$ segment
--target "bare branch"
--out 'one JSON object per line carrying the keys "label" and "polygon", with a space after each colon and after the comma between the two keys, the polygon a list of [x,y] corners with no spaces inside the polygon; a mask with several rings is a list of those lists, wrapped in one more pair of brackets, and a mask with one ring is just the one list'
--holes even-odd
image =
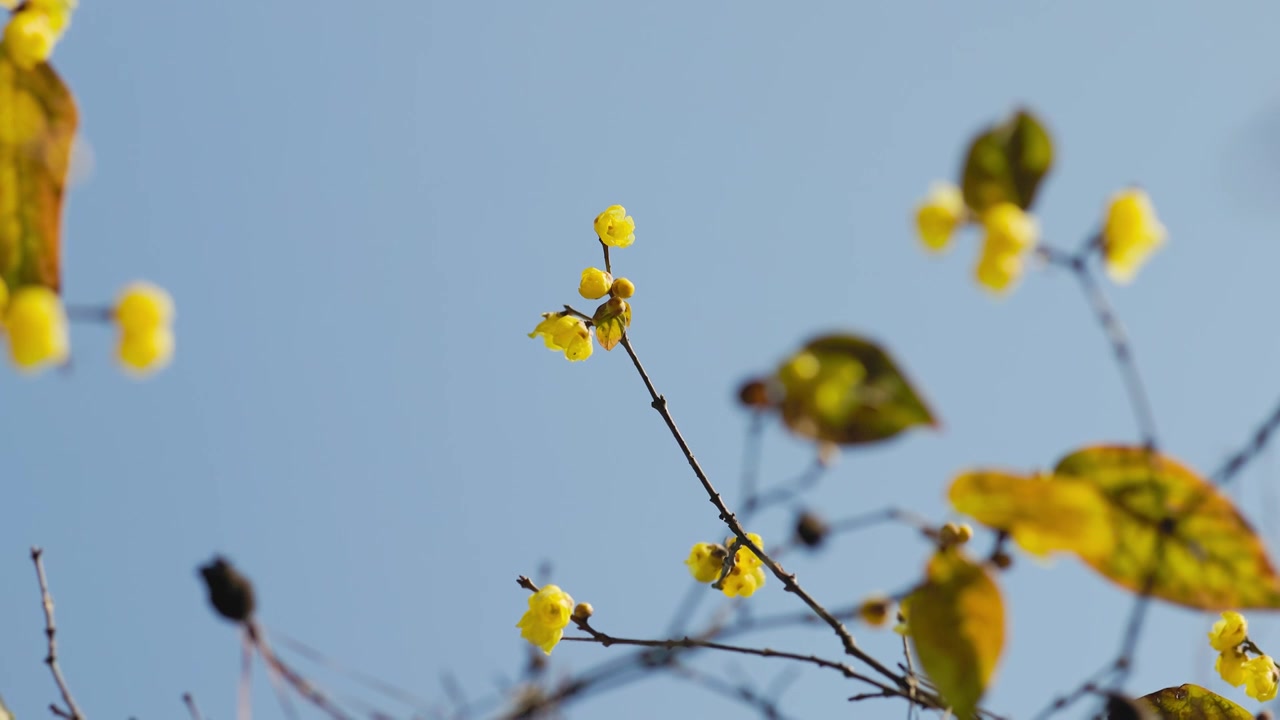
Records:
{"label": "bare branch", "polygon": [[58,661],[53,599],[50,594],[42,558],[43,550],[38,547],[32,547],[30,553],[36,572],[45,620],[45,632],[47,639],[47,654],[44,662],[48,666],[64,702],[65,709],[52,703],[49,708],[54,714],[69,720],[84,720],[84,716],[73,698]]}

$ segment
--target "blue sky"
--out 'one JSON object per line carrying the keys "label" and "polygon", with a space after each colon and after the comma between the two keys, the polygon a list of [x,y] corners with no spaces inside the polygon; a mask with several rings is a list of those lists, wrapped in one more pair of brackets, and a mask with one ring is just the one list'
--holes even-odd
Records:
{"label": "blue sky", "polygon": [[[1069,276],[1036,271],[1010,298],[995,302],[972,284],[973,237],[942,258],[926,257],[911,233],[910,209],[933,180],[954,175],[967,137],[1021,103],[1045,117],[1058,142],[1059,162],[1037,202],[1047,241],[1070,247],[1091,232],[1109,193],[1134,181],[1148,188],[1170,232],[1170,243],[1132,286],[1112,291],[1150,389],[1165,447],[1206,472],[1237,446],[1280,395],[1280,342],[1275,335],[1280,105],[1274,36],[1280,9],[1262,1],[1210,7],[1200,3],[761,3],[107,3],[84,0],[55,63],[77,94],[95,169],[67,200],[64,285],[70,302],[103,301],[136,277],[165,284],[178,301],[178,359],[167,373],[139,385],[112,367],[108,330],[76,328],[74,375],[0,376],[6,476],[0,525],[0,691],[19,717],[37,717],[52,699],[28,546],[43,545],[58,607],[64,670],[92,717],[174,717],[187,690],[217,719],[233,714],[239,649],[233,631],[208,611],[194,569],[216,551],[226,553],[257,581],[263,622],[359,669],[439,700],[444,672],[476,699],[520,673],[526,653],[514,627],[526,601],[513,579],[551,562],[555,581],[596,608],[598,628],[619,635],[659,637],[690,581],[681,562],[692,543],[724,534],[621,351],[571,365],[525,337],[542,313],[574,300],[579,271],[599,260],[590,220],[607,205],[621,202],[637,220],[637,244],[615,255],[615,269],[636,282],[632,339],[699,458],[732,506],[738,501],[745,418],[732,401],[735,387],[819,332],[841,328],[878,338],[897,356],[940,414],[944,429],[846,455],[808,500],[833,519],[896,504],[942,521],[948,478],[975,463],[1032,469],[1088,442],[1135,440],[1136,429],[1105,345]],[[1025,718],[1115,653],[1129,598],[1068,559],[1046,569],[1022,557],[1000,580],[1010,606],[1009,645],[988,703],[1007,715]],[[917,579],[929,548],[900,526],[845,536],[822,556],[793,556],[785,563],[818,598],[837,606]],[[1133,692],[1195,681],[1255,707],[1213,677],[1205,614],[1157,606],[1140,647]],[[672,680],[654,679],[575,705],[571,718],[703,717],[722,711],[726,701]],[[792,685],[783,704],[798,717],[833,717],[858,688],[812,670]],[[1236,499],[1276,547],[1277,465],[1269,453],[1241,478]],[[804,468],[813,450],[774,427],[764,442],[764,477],[781,481]],[[764,686],[782,668],[702,653],[701,668]],[[565,643],[554,652],[552,673],[578,671],[618,655],[618,649]],[[759,644],[837,656],[833,636],[808,631],[760,637]],[[761,612],[800,609],[774,582],[750,602]],[[895,635],[860,629],[859,640],[878,656],[896,658]],[[787,534],[789,507],[757,521],[767,543]],[[263,676],[256,677],[258,717],[279,716]],[[1258,613],[1255,638],[1280,646],[1274,623]],[[900,714],[887,703],[861,711]]]}

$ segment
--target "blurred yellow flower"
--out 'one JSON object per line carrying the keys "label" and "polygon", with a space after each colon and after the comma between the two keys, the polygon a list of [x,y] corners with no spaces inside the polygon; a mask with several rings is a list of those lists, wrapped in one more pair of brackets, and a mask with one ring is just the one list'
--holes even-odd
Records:
{"label": "blurred yellow flower", "polygon": [[1272,700],[1277,695],[1277,682],[1280,677],[1280,670],[1269,655],[1261,655],[1250,660],[1244,665],[1246,694],[1262,703]]}
{"label": "blurred yellow flower", "polygon": [[984,250],[975,269],[975,278],[979,284],[988,290],[996,294],[1002,294],[1010,290],[1020,277],[1024,268],[1024,260],[1018,252],[1003,251],[989,252]]}
{"label": "blurred yellow flower", "polygon": [[1248,659],[1246,655],[1237,649],[1230,649],[1220,653],[1215,663],[1215,669],[1223,680],[1230,685],[1237,687],[1245,684],[1245,670]]}
{"label": "blurred yellow flower", "polygon": [[1165,228],[1157,218],[1148,195],[1141,189],[1131,188],[1114,194],[1107,209],[1102,232],[1102,248],[1106,270],[1111,278],[1118,283],[1130,282],[1144,263],[1165,241],[1167,233]]}
{"label": "blurred yellow flower", "polygon": [[716,581],[719,577],[722,570],[727,553],[723,547],[710,543],[698,543],[693,546],[688,557],[685,562],[694,578],[700,583],[708,583]]}
{"label": "blurred yellow flower", "polygon": [[547,348],[554,351],[562,351],[570,362],[584,360],[592,355],[593,347],[591,334],[582,320],[571,315],[555,313],[543,313],[543,319],[528,336],[533,339],[541,334]]}
{"label": "blurred yellow flower", "polygon": [[8,333],[11,359],[21,369],[27,371],[37,371],[48,365],[64,363],[69,355],[69,336],[67,318],[60,299],[52,290],[42,286],[28,286],[19,289],[12,295],[5,314],[5,326]]}
{"label": "blurred yellow flower", "polygon": [[612,247],[623,248],[630,246],[634,241],[635,222],[631,216],[627,215],[623,205],[612,205],[597,216],[594,222],[594,230],[604,244]]}
{"label": "blurred yellow flower", "polygon": [[927,249],[934,252],[942,251],[948,246],[955,231],[965,219],[965,207],[961,190],[953,184],[940,182],[933,185],[925,199],[917,206],[915,219],[917,231],[921,240]]}
{"label": "blurred yellow flower", "polygon": [[146,332],[171,325],[174,315],[174,306],[171,296],[162,288],[146,282],[136,282],[125,287],[118,298],[114,311],[114,319],[124,332]]}
{"label": "blurred yellow flower", "polygon": [[742,566],[735,566],[725,579],[722,585],[722,592],[729,597],[741,596],[748,597],[765,584],[766,579],[762,568],[749,569]]}
{"label": "blurred yellow flower", "polygon": [[1240,613],[1232,611],[1221,612],[1221,619],[1215,622],[1208,636],[1211,646],[1216,650],[1224,652],[1238,647],[1247,638],[1247,621]]}
{"label": "blurred yellow flower", "polygon": [[574,600],[556,585],[547,585],[531,595],[528,601],[529,607],[517,625],[521,630],[521,637],[543,650],[548,655],[563,636],[563,630],[569,622],[574,606]]}
{"label": "blurred yellow flower", "polygon": [[161,370],[169,364],[173,356],[175,345],[174,334],[169,327],[160,327],[147,331],[125,331],[121,333],[117,345],[117,358],[130,373],[140,377]]}
{"label": "blurred yellow flower", "polygon": [[983,254],[1007,252],[1021,253],[1031,249],[1038,243],[1039,229],[1035,218],[1013,203],[1001,202],[986,210],[982,217],[982,222],[985,232]]}
{"label": "blurred yellow flower", "polygon": [[30,0],[12,15],[4,30],[3,47],[10,58],[19,68],[28,69],[49,59],[55,46],[68,25],[77,3],[73,0]]}
{"label": "blurred yellow flower", "polygon": [[887,622],[890,605],[890,601],[886,598],[882,597],[874,597],[863,601],[858,609],[858,614],[861,620],[871,626],[876,627],[883,627]]}

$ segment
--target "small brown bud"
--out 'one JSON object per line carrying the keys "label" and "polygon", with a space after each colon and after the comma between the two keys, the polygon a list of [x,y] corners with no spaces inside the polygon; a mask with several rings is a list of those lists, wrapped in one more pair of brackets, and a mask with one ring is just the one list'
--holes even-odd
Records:
{"label": "small brown bud", "polygon": [[1002,570],[1008,569],[1012,565],[1013,561],[1012,556],[1002,550],[994,554],[991,558],[992,563],[998,568]]}
{"label": "small brown bud", "polygon": [[863,622],[874,627],[881,627],[887,622],[890,604],[887,598],[878,597],[866,599],[859,607],[858,613]]}
{"label": "small brown bud", "polygon": [[798,516],[795,529],[796,537],[805,545],[812,548],[820,547],[829,531],[829,526],[821,517],[809,511],[805,511]]}
{"label": "small brown bud", "polygon": [[216,556],[210,563],[200,568],[200,572],[207,586],[210,602],[219,615],[227,619],[237,622],[244,622],[250,619],[255,609],[255,597],[253,587],[250,581],[221,556]]}
{"label": "small brown bud", "polygon": [[739,401],[746,407],[760,410],[768,408],[770,404],[768,387],[766,383],[759,379],[753,379],[743,384],[739,390]]}

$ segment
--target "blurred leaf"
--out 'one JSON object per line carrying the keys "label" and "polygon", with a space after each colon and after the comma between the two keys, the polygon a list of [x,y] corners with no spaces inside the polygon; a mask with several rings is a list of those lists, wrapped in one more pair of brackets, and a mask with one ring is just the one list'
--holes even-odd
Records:
{"label": "blurred leaf", "polygon": [[1233,702],[1201,687],[1193,684],[1184,684],[1177,687],[1170,687],[1143,696],[1140,700],[1148,705],[1161,720],[1253,720],[1252,714]]}
{"label": "blurred leaf", "polygon": [[14,720],[15,717],[5,704],[2,697],[0,697],[0,720]]}
{"label": "blurred leaf", "polygon": [[984,568],[974,563],[954,548],[938,551],[929,562],[925,582],[908,597],[908,631],[923,669],[958,718],[965,720],[971,718],[986,688],[1001,654],[1004,640],[1004,607],[998,587]]}
{"label": "blurred leaf", "polygon": [[962,171],[961,185],[966,204],[976,213],[980,214],[988,208],[1001,202],[1011,202],[1027,210],[1032,204],[1041,181],[1051,168],[1053,160],[1053,143],[1047,131],[1039,120],[1028,111],[1020,110],[1006,121],[983,131],[971,142]]}
{"label": "blurred leaf", "polygon": [[1085,481],[1095,486],[1109,502],[1115,547],[1111,553],[1081,555],[1083,559],[1104,576],[1135,592],[1141,592],[1149,573],[1155,570],[1150,594],[1178,604],[1208,610],[1280,607],[1280,580],[1267,556],[1263,543],[1229,499],[1196,473],[1170,457],[1131,446],[1094,446],[1077,451],[1061,460],[1055,470],[1055,481]]}
{"label": "blurred leaf", "polygon": [[783,420],[792,431],[804,436],[833,443],[849,445],[876,442],[890,438],[913,426],[937,424],[931,412],[888,354],[874,343],[852,335],[831,335],[816,339],[783,363],[777,372],[776,379],[782,390],[780,408]]}
{"label": "blurred leaf", "polygon": [[1143,700],[1133,699],[1114,693],[1108,693],[1104,716],[1105,720],[1157,720],[1157,716],[1148,702]]}
{"label": "blurred leaf", "polygon": [[12,288],[28,285],[43,285],[57,291],[60,286],[60,230],[64,189],[77,122],[77,112],[73,96],[50,65],[41,62],[30,69],[22,69],[12,63],[7,54],[0,51],[0,276]]}
{"label": "blurred leaf", "polygon": [[1041,556],[1057,551],[1069,551],[1084,557],[1108,556],[1114,549],[1111,512],[1106,498],[1088,481],[1060,478],[1054,481],[1043,475],[1025,476],[993,470],[981,470],[956,476],[949,490],[949,499],[954,509],[991,528],[1006,532],[1026,551]]}

